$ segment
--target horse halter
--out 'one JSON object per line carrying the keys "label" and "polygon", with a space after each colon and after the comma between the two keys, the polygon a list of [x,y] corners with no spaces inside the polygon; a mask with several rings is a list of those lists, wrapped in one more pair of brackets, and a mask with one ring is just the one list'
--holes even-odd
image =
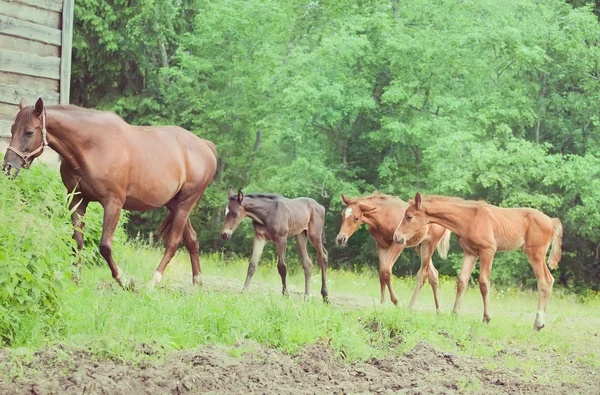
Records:
{"label": "horse halter", "polygon": [[25,153],[9,145],[6,149],[12,151],[21,158],[24,162],[23,168],[27,169],[30,167],[32,160],[29,160],[33,157],[39,152],[43,152],[44,148],[48,145],[47,139],[46,120],[46,113],[45,108],[42,114],[42,142],[40,146],[35,150],[29,153]]}

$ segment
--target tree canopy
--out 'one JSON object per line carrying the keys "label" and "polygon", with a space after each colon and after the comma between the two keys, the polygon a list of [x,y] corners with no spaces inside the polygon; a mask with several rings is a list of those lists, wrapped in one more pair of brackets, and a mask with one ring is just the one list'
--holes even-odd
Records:
{"label": "tree canopy", "polygon": [[[326,239],[332,265],[377,265],[374,243],[364,229],[351,239],[349,248],[340,250],[332,243],[339,229],[342,206],[340,192],[353,197],[378,190],[409,200],[417,191],[479,199],[504,207],[534,207],[564,222],[563,259],[558,268],[560,281],[569,287],[600,287],[600,123],[598,107],[600,100],[600,26],[591,5],[554,0],[541,2],[514,0],[417,0],[405,3],[395,0],[342,0],[334,2],[276,0],[83,0],[76,2],[71,96],[76,104],[115,111],[132,124],[176,124],[216,143],[220,157],[217,175],[193,217],[203,251],[225,249],[249,255],[252,240],[237,235],[237,242],[223,244],[218,237],[228,184],[248,192],[275,192],[290,197],[311,196],[327,207]],[[493,276],[496,280],[523,284],[534,277],[525,257],[520,252],[497,254]],[[131,233],[156,231],[164,211],[132,215],[128,229]],[[462,252],[453,238],[453,253],[447,262],[435,261],[442,274],[453,274],[460,265]],[[406,251],[395,266],[396,274],[416,271],[416,253]],[[241,230],[250,233],[249,223]]]}

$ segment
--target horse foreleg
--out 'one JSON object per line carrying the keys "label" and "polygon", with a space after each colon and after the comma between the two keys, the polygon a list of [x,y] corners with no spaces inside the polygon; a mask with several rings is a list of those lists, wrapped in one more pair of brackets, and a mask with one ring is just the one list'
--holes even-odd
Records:
{"label": "horse foreleg", "polygon": [[493,258],[495,251],[485,251],[480,254],[480,268],[479,283],[480,291],[482,296],[484,309],[483,317],[483,321],[487,323],[490,321],[491,317],[489,310],[489,290],[491,282],[491,273],[493,261]]}
{"label": "horse foreleg", "polygon": [[380,279],[382,274],[387,285],[390,295],[391,302],[395,305],[399,304],[398,303],[398,298],[394,291],[391,283],[392,275],[392,270],[395,263],[402,251],[404,247],[394,242],[390,247],[386,259],[383,270],[380,267]]}
{"label": "horse foreleg", "polygon": [[287,267],[285,262],[285,258],[287,245],[287,237],[281,237],[277,239],[276,238],[275,242],[278,248],[278,270],[281,277],[282,283],[282,291],[283,295],[288,295],[287,286],[287,282],[286,278],[287,274]]}
{"label": "horse foreleg", "polygon": [[[425,241],[416,247],[417,251],[421,257],[421,265],[416,275],[416,282],[414,291],[408,306],[408,310],[413,310],[416,300],[425,282],[429,275],[430,261],[431,256],[430,249],[430,244],[426,241]],[[434,290],[434,296],[436,300],[436,309],[438,309],[437,300],[437,290]]]}
{"label": "horse foreleg", "polygon": [[152,279],[148,284],[148,288],[152,289],[162,280],[162,276],[168,264],[174,255],[182,240],[184,229],[189,218],[189,214],[191,210],[191,207],[180,207],[173,208],[172,214],[172,221],[170,229],[168,233],[164,238],[165,244],[165,253],[154,274]]}
{"label": "horse foreleg", "polygon": [[465,251],[463,258],[463,264],[459,276],[457,280],[457,292],[455,302],[453,309],[453,314],[459,314],[461,305],[462,299],[463,294],[467,286],[476,261],[478,256],[467,254]]}
{"label": "horse foreleg", "polygon": [[304,296],[307,301],[310,297],[310,278],[311,280],[313,262],[308,252],[307,243],[308,245],[308,238],[306,233],[304,231],[296,235],[297,245],[301,260],[304,272],[305,282],[305,294]]}
{"label": "horse foreleg", "polygon": [[111,271],[113,279],[121,286],[124,287],[130,286],[133,291],[134,287],[133,281],[132,279],[128,285],[125,277],[116,264],[112,256],[112,242],[119,219],[122,208],[122,202],[116,201],[110,201],[104,205],[104,215],[102,235],[99,248],[101,254],[107,262]]}
{"label": "horse foreleg", "polygon": [[77,258],[74,263],[75,268],[77,269],[72,278],[73,281],[79,281],[79,266],[81,263],[81,252],[84,246],[84,233],[83,233],[85,224],[83,220],[89,201],[82,199],[73,199],[70,205],[69,209],[73,211],[71,215],[72,222],[74,229],[73,238],[76,242],[77,248]]}
{"label": "horse foreleg", "polygon": [[247,274],[243,289],[247,290],[250,284],[252,278],[256,270],[259,261],[263,251],[264,247],[268,240],[260,236],[256,235],[253,242],[253,250],[251,258],[249,262]]}

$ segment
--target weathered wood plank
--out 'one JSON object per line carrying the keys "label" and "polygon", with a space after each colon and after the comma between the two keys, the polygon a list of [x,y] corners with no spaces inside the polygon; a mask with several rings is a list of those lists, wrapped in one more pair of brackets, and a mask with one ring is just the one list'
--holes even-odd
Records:
{"label": "weathered wood plank", "polygon": [[[0,72],[0,85],[19,86],[31,90],[41,92],[58,92],[59,85],[57,80],[22,75],[9,73]],[[2,101],[1,97],[0,101]]]}
{"label": "weathered wood plank", "polygon": [[53,11],[60,12],[62,11],[63,4],[63,0],[8,0],[17,3],[28,5],[35,7]]}
{"label": "weathered wood plank", "polygon": [[48,44],[60,46],[61,44],[61,32],[60,30],[40,25],[36,23],[28,22],[2,15],[0,15],[0,30],[5,35],[24,38]]}
{"label": "weathered wood plank", "polygon": [[60,55],[60,48],[57,46],[51,45],[25,39],[3,35],[0,32],[0,50],[5,50],[15,52],[19,52],[34,55],[42,56],[59,57]]}
{"label": "weathered wood plank", "polygon": [[62,24],[62,35],[61,58],[60,94],[60,104],[64,105],[69,104],[70,83],[71,73],[72,42],[73,28],[73,22],[74,0],[64,0]]}
{"label": "weathered wood plank", "polygon": [[60,75],[60,58],[44,57],[0,50],[0,71],[22,74],[59,80]]}
{"label": "weathered wood plank", "polygon": [[34,23],[44,26],[56,29],[60,29],[61,14],[55,11],[51,11],[27,5],[9,1],[2,1],[0,4],[0,14],[17,19]]}
{"label": "weathered wood plank", "polygon": [[0,103],[0,119],[14,119],[17,112],[19,108],[18,105],[1,102]]}
{"label": "weathered wood plank", "polygon": [[11,104],[18,104],[23,97],[28,104],[34,104],[40,97],[43,99],[44,103],[50,105],[59,104],[59,96],[58,92],[40,92],[19,86],[0,85],[0,101]]}
{"label": "weathered wood plank", "polygon": [[11,137],[11,133],[10,133],[13,120],[5,119],[0,118],[0,137]]}

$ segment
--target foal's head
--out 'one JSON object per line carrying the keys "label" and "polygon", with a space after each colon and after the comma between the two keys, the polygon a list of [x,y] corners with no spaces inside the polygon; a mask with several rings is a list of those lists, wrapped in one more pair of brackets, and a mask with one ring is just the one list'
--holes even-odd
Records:
{"label": "foal's head", "polygon": [[236,194],[231,186],[229,186],[228,193],[228,204],[225,209],[225,215],[221,233],[222,238],[225,240],[230,240],[233,232],[234,232],[246,215],[246,212],[243,203],[244,196],[241,190]]}
{"label": "foal's head", "polygon": [[10,178],[11,172],[14,168],[13,179],[17,176],[21,167],[28,168],[32,161],[41,154],[46,144],[45,133],[45,114],[43,101],[40,97],[34,106],[27,106],[23,98],[19,105],[19,109],[14,122],[11,128],[11,141],[4,157],[3,170]]}
{"label": "foal's head", "polygon": [[397,244],[403,245],[428,224],[427,216],[421,207],[421,195],[417,192],[413,200],[411,200],[402,220],[395,231],[393,239]]}
{"label": "foal's head", "polygon": [[347,197],[342,192],[341,197],[346,207],[341,214],[342,218],[342,222],[340,230],[337,236],[337,244],[341,246],[345,246],[348,240],[357,229],[363,221],[364,215],[371,213],[377,208],[366,203],[362,203],[358,200],[353,200]]}

